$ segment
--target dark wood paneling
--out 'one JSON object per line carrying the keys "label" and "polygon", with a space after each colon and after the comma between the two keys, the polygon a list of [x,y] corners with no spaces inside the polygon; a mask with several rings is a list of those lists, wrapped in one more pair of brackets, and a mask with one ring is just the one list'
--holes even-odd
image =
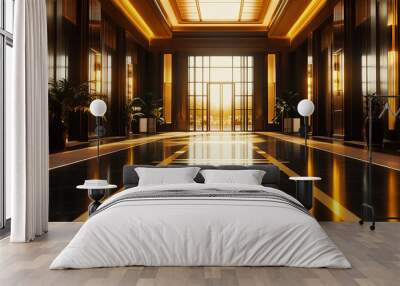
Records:
{"label": "dark wood paneling", "polygon": [[307,66],[308,48],[308,44],[306,39],[299,47],[296,51],[295,54],[295,69],[292,69],[293,77],[295,80],[295,91],[299,93],[302,98],[307,98]]}
{"label": "dark wood paneling", "polygon": [[267,91],[266,87],[267,69],[266,65],[265,54],[261,53],[262,54],[255,54],[254,57],[254,107],[254,131],[260,131],[264,130],[264,129],[267,124]]}
{"label": "dark wood paneling", "polygon": [[55,79],[56,75],[55,73],[56,67],[55,59],[56,51],[56,25],[55,20],[56,22],[56,0],[48,0],[46,1],[47,13],[47,28],[48,36],[47,34],[48,42],[48,53],[49,59],[48,57],[49,65],[49,79]]}
{"label": "dark wood paneling", "polygon": [[101,4],[102,4],[102,8],[116,23],[116,24],[125,29],[131,32],[135,40],[136,41],[142,46],[146,48],[148,48],[149,44],[149,42],[143,35],[128,18],[124,15],[122,11],[121,11],[109,0],[100,0]]}
{"label": "dark wood paneling", "polygon": [[313,69],[313,100],[315,107],[314,115],[312,117],[312,134],[317,135],[321,134],[323,129],[323,123],[319,117],[323,117],[323,111],[320,107],[324,105],[321,102],[321,90],[320,83],[322,75],[321,72],[321,56],[319,52],[321,49],[321,37],[320,32],[316,31],[312,33],[312,53],[313,61],[312,59]]}
{"label": "dark wood paneling", "polygon": [[294,1],[288,1],[284,8],[282,13],[277,20],[273,22],[272,26],[271,26],[269,34],[272,36],[282,37],[286,36],[289,31],[298,18],[300,17],[306,7],[310,4],[311,0],[298,0]]}
{"label": "dark wood paneling", "polygon": [[292,49],[295,49],[299,45],[307,38],[309,34],[316,30],[323,25],[326,20],[331,17],[333,12],[333,8],[337,3],[337,2],[341,0],[329,0],[325,7],[320,11],[306,27],[292,40],[291,45]]}
{"label": "dark wood paneling", "polygon": [[357,34],[356,29],[356,11],[355,2],[351,0],[344,0],[345,10],[345,38],[344,42],[345,64],[345,74],[344,91],[345,95],[344,102],[344,116],[345,140],[362,140],[363,119],[361,81],[361,56],[360,52],[361,48],[360,42],[362,41]]}
{"label": "dark wood paneling", "polygon": [[115,55],[115,62],[112,67],[112,72],[114,80],[112,90],[113,88],[113,93],[111,101],[112,125],[113,135],[120,136],[125,135],[125,124],[126,124],[124,116],[121,116],[122,112],[124,109],[126,101],[126,47],[125,30],[121,28],[117,28],[117,49]]}
{"label": "dark wood paneling", "polygon": [[173,111],[174,116],[173,119],[173,124],[176,130],[181,131],[188,131],[188,98],[187,94],[188,88],[188,54],[184,53],[174,53],[173,56]]}
{"label": "dark wood paneling", "polygon": [[147,56],[147,69],[146,76],[147,74],[146,84],[146,88],[145,92],[152,92],[154,96],[158,98],[162,98],[162,84],[163,86],[162,77],[162,68],[163,68],[162,64],[163,62],[162,57],[162,53],[158,52],[150,52]]}
{"label": "dark wood paneling", "polygon": [[231,55],[235,53],[241,53],[245,54],[257,52],[268,52],[266,51],[274,52],[284,50],[289,48],[289,41],[285,39],[268,39],[264,32],[261,36],[253,37],[242,35],[231,36],[227,35],[218,37],[218,34],[214,37],[206,36],[202,37],[198,35],[196,37],[188,35],[175,36],[171,39],[163,39],[153,40],[151,43],[151,50],[171,51],[178,52],[189,52],[193,54],[199,53],[200,54],[220,54]]}

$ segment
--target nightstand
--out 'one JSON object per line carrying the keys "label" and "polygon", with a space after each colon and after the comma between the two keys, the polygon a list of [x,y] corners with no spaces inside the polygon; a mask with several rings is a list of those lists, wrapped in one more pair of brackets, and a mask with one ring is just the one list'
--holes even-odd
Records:
{"label": "nightstand", "polygon": [[117,188],[117,185],[110,184],[109,185],[107,181],[103,180],[85,180],[85,181],[84,185],[80,185],[75,188],[80,189],[85,189],[88,191],[88,195],[92,202],[88,207],[88,210],[89,216],[97,210],[97,209],[101,204],[100,200],[104,198],[105,195],[108,190]]}
{"label": "nightstand", "polygon": [[305,176],[303,177],[292,177],[288,178],[296,182],[296,199],[301,202],[304,206],[306,208],[309,210],[312,208],[313,204],[313,187],[314,181],[318,181],[322,179],[319,177],[315,177]]}

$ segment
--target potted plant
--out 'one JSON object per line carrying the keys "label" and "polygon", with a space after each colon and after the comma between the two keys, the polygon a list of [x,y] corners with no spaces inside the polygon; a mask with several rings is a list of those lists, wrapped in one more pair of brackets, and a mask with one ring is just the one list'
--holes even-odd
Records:
{"label": "potted plant", "polygon": [[152,92],[148,92],[142,96],[136,97],[132,100],[132,108],[134,112],[132,116],[134,120],[139,120],[139,133],[156,133],[157,129],[157,124],[163,125],[164,121],[163,114],[162,100],[154,96]]}
{"label": "potted plant", "polygon": [[51,80],[49,84],[49,98],[48,102],[49,106],[49,142],[50,152],[58,151],[64,149],[68,135],[68,120],[69,112],[74,111],[79,111],[88,112],[90,103],[92,100],[92,96],[90,95],[87,83],[83,83],[76,87],[69,79],[63,79],[59,80]]}
{"label": "potted plant", "polygon": [[136,133],[138,132],[138,127],[136,127],[137,120],[136,119],[135,115],[139,110],[140,108],[136,106],[137,104],[134,100],[130,99],[125,103],[125,106],[123,110],[123,115],[124,120],[126,123],[126,134],[128,137],[131,132]]}
{"label": "potted plant", "polygon": [[299,93],[292,91],[286,91],[276,98],[275,111],[275,116],[273,120],[274,124],[279,124],[282,126],[283,132],[288,133],[298,132],[300,128],[300,119],[297,110],[297,105],[300,99]]}
{"label": "potted plant", "polygon": [[[381,99],[376,96],[372,98],[371,102],[372,112],[372,145],[375,146],[379,146],[383,144],[384,136],[384,119],[379,115],[383,112],[384,106]],[[367,115],[364,124],[364,129],[367,145],[369,144],[369,120],[368,116],[369,112],[369,100],[367,100],[366,109],[366,113]]]}

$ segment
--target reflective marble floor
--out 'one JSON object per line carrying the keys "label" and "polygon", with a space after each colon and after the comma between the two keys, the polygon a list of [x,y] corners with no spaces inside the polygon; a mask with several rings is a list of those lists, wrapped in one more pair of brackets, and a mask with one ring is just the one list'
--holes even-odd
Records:
{"label": "reflective marble floor", "polygon": [[91,157],[65,166],[56,167],[50,170],[50,221],[75,221],[84,214],[90,201],[85,191],[79,191],[74,188],[88,178],[106,178],[112,183],[122,187],[122,167],[126,164],[150,164],[157,165],[180,164],[184,165],[193,164],[212,164],[219,165],[228,164],[247,165],[273,163],[281,169],[281,189],[290,194],[294,194],[295,186],[293,182],[288,180],[288,176],[305,175],[320,176],[323,180],[316,183],[314,190],[314,206],[311,212],[319,221],[357,221],[361,215],[361,203],[368,200],[374,204],[377,216],[383,220],[387,217],[400,217],[400,197],[398,193],[400,189],[400,172],[394,169],[376,165],[372,167],[371,193],[368,193],[368,167],[365,162],[318,149],[308,148],[306,154],[304,146],[266,134],[242,133],[182,133],[178,136],[163,136],[156,140],[149,138],[148,142],[142,140],[140,144],[109,152],[101,157],[101,169],[99,173],[96,159]]}

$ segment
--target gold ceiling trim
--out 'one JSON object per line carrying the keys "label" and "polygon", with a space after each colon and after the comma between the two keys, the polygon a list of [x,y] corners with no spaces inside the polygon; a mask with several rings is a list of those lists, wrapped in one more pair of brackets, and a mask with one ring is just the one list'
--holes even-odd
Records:
{"label": "gold ceiling trim", "polygon": [[312,0],[300,16],[292,26],[290,30],[288,31],[287,36],[291,40],[292,40],[302,31],[321,10],[325,5],[327,1],[328,0]]}
{"label": "gold ceiling trim", "polygon": [[146,38],[149,41],[155,37],[154,33],[133,5],[129,0],[113,0],[113,2],[128,18],[140,31]]}
{"label": "gold ceiling trim", "polygon": [[[273,23],[281,17],[290,0],[267,0],[264,7],[259,12],[261,18],[258,22],[240,21],[219,21],[213,22],[209,21],[197,22],[181,22],[178,7],[173,7],[173,0],[153,0],[167,22],[172,31],[200,31],[204,29],[208,31],[212,30],[219,31],[227,30],[232,31],[236,29],[243,31],[247,30],[252,31],[267,32]],[[278,36],[278,38],[288,38],[291,40],[295,38],[311,21],[321,10],[327,2],[327,0],[312,0],[307,6],[299,17],[292,26],[286,35]],[[143,18],[130,0],[112,0],[115,5],[120,8],[127,17],[150,42],[153,39],[157,38],[153,31]],[[194,0],[198,15],[202,20],[201,8],[199,4],[201,0]],[[240,0],[240,14],[243,14],[243,7],[244,0]]]}
{"label": "gold ceiling trim", "polygon": [[[156,2],[168,24],[171,28],[172,31],[180,30],[184,30],[186,28],[211,28],[209,27],[218,28],[234,28],[238,27],[249,28],[254,28],[258,30],[267,31],[267,27],[269,27],[274,19],[276,15],[275,10],[277,7],[281,7],[282,2],[286,3],[288,0],[267,0],[267,7],[260,12],[261,18],[257,22],[251,21],[209,21],[205,21],[201,22],[197,21],[189,22],[180,20],[181,16],[178,8],[176,7],[174,2],[170,0],[153,0]],[[195,1],[198,3],[198,0]]]}
{"label": "gold ceiling trim", "polygon": [[274,22],[279,18],[284,10],[284,9],[288,3],[288,0],[270,0],[268,6],[264,19],[263,24],[269,29]]}
{"label": "gold ceiling trim", "polygon": [[[216,12],[206,5],[213,4],[224,4],[224,2],[219,3],[207,2],[201,2],[204,0],[185,0],[188,2],[181,2],[182,0],[155,0],[164,10],[168,14],[168,18],[173,22],[181,24],[219,24],[233,24],[237,23],[258,24],[262,24],[265,14],[266,7],[271,0],[252,0],[256,2],[245,2],[245,0],[236,0],[235,4],[237,4],[237,15],[234,8],[231,12],[231,16],[235,14],[232,18],[228,17],[224,19],[206,17],[202,12]],[[218,13],[223,15],[223,10]],[[226,4],[230,4],[227,1]]]}

